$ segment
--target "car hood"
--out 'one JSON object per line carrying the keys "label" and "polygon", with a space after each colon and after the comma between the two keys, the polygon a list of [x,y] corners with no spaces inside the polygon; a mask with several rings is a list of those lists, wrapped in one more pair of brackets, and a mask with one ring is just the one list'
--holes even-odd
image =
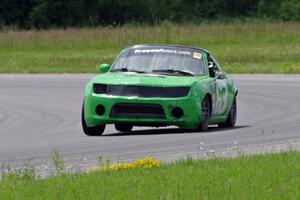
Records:
{"label": "car hood", "polygon": [[166,87],[183,86],[189,86],[193,84],[194,82],[205,78],[206,77],[192,76],[169,76],[165,75],[149,74],[140,74],[132,72],[128,72],[112,73],[109,72],[104,74],[98,75],[92,79],[93,84],[94,83],[104,84],[119,85],[132,85],[153,86],[162,86]]}

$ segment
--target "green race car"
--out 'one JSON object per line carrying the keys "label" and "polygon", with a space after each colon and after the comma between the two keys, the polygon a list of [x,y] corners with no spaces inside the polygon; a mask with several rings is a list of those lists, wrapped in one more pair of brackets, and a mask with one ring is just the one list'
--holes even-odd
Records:
{"label": "green race car", "polygon": [[174,125],[186,129],[193,129],[201,131],[207,131],[209,124],[217,124],[222,127],[234,127],[236,122],[237,108],[236,98],[238,91],[234,86],[232,78],[223,71],[220,65],[212,55],[207,51],[203,49],[183,46],[161,45],[137,45],[123,50],[112,65],[104,64],[99,66],[101,74],[93,78],[86,86],[84,100],[82,110],[82,126],[85,134],[91,136],[102,135],[105,129],[106,124],[114,124],[117,131],[128,132],[132,130],[133,126],[151,126],[156,127]]}

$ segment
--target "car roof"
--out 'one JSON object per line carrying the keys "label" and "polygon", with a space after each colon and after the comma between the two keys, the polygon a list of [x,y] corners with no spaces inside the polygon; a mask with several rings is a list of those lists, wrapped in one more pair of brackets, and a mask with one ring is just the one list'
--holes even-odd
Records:
{"label": "car roof", "polygon": [[210,54],[210,52],[205,49],[200,48],[196,47],[181,45],[173,45],[157,44],[139,44],[131,46],[130,46],[124,49],[138,48],[149,47],[173,47],[182,48],[193,49],[204,52],[205,53]]}

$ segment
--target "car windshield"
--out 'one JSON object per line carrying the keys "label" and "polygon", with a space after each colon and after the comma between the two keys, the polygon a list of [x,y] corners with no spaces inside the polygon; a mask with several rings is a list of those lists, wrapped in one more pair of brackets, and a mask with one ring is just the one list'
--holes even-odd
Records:
{"label": "car windshield", "polygon": [[112,67],[111,72],[125,72],[148,73],[153,73],[183,76],[184,75],[192,75],[190,76],[199,75],[205,75],[204,65],[202,52],[198,50],[189,48],[169,47],[159,47],[154,46],[152,47],[146,46],[148,47],[131,48],[123,51],[114,63]]}

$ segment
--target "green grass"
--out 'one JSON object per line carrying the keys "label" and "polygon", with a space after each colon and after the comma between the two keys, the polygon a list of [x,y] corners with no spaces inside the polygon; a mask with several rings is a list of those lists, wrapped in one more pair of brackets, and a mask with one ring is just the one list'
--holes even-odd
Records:
{"label": "green grass", "polygon": [[101,63],[112,63],[115,58],[122,48],[135,44],[178,44],[196,46],[204,48],[211,51],[228,72],[233,73],[300,73],[300,22],[250,22],[245,23],[224,24],[218,23],[194,25],[192,24],[174,25],[169,23],[153,26],[135,26],[129,25],[121,27],[112,28],[106,27],[58,30],[40,31],[13,31],[5,30],[0,33],[0,73],[80,73],[97,72],[97,65]]}
{"label": "green grass", "polygon": [[31,176],[24,176],[18,179],[17,176],[4,176],[2,183],[0,183],[0,199],[8,200],[13,199],[31,200],[36,199],[69,199],[156,199],[253,199],[300,199],[300,153],[294,152],[253,156],[246,156],[230,159],[187,160],[165,165],[161,167],[149,169],[136,169],[117,171],[94,173],[88,174],[86,173],[74,175],[61,175],[42,180],[32,180]]}

